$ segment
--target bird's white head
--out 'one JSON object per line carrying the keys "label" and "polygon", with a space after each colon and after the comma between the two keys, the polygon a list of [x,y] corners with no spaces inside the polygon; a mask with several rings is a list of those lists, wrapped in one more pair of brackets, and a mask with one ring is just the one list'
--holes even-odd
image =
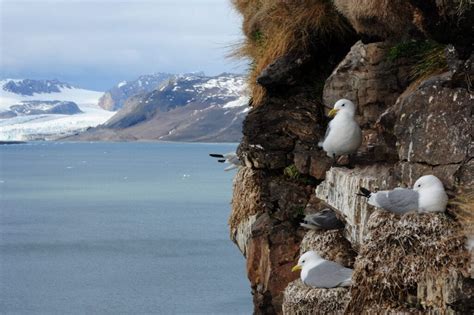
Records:
{"label": "bird's white head", "polygon": [[448,201],[448,197],[445,191],[442,183],[436,176],[432,175],[427,175],[419,178],[415,183],[413,189],[419,193],[418,206],[420,212],[441,212],[445,211]]}
{"label": "bird's white head", "polygon": [[427,175],[420,177],[415,183],[413,187],[414,191],[420,191],[430,189],[437,189],[444,190],[444,187],[442,183],[436,176],[432,175]]}
{"label": "bird's white head", "polygon": [[334,117],[336,114],[341,113],[347,114],[353,117],[354,116],[356,111],[356,107],[354,103],[352,101],[345,99],[339,99],[335,104],[333,108],[328,114],[329,117]]}
{"label": "bird's white head", "polygon": [[297,264],[292,268],[292,272],[299,270],[300,270],[306,265],[315,262],[322,259],[320,255],[314,251],[310,251],[306,252],[302,255],[300,257]]}

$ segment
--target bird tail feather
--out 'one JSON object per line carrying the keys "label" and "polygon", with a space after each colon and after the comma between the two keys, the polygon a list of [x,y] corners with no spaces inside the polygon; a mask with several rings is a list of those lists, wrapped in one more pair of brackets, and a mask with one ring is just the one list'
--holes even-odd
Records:
{"label": "bird tail feather", "polygon": [[216,158],[224,158],[224,155],[220,154],[209,154],[209,156]]}
{"label": "bird tail feather", "polygon": [[347,279],[341,282],[338,286],[343,287],[351,286],[352,284],[352,279],[350,278]]}
{"label": "bird tail feather", "polygon": [[367,189],[363,187],[360,187],[360,193],[355,194],[363,197],[369,198],[372,193]]}

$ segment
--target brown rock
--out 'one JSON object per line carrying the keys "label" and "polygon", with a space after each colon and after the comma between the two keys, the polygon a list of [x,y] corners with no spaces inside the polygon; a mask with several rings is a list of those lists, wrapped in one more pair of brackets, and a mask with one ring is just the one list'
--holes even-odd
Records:
{"label": "brown rock", "polygon": [[299,252],[299,244],[301,240],[295,232],[295,228],[291,223],[287,222],[281,223],[265,213],[259,217],[255,223],[248,249],[247,256],[247,272],[251,285],[254,298],[255,314],[272,314],[280,312],[283,297],[282,292],[289,282],[297,278],[297,274],[291,272],[292,265]]}
{"label": "brown rock", "polygon": [[367,126],[376,122],[379,117],[388,107],[393,105],[397,98],[408,84],[408,76],[400,76],[400,69],[407,68],[406,60],[400,60],[393,62],[389,61],[386,56],[390,46],[383,43],[376,43],[364,45],[362,42],[357,42],[341,63],[336,68],[326,82],[324,87],[323,96],[324,103],[328,108],[332,108],[335,102],[342,98],[346,98],[354,102],[358,108],[358,117],[362,126]]}
{"label": "brown rock", "polygon": [[287,98],[269,98],[268,102],[264,105],[260,106],[249,112],[244,122],[244,126],[243,130],[244,136],[239,149],[239,155],[245,160],[247,165],[257,168],[261,168],[274,169],[283,168],[291,164],[293,158],[292,153],[298,142],[303,142],[310,145],[316,145],[318,140],[324,133],[324,129],[317,123],[322,121],[322,115],[317,102],[310,100],[303,95],[298,95]]}
{"label": "brown rock", "polygon": [[328,157],[324,151],[316,151],[311,154],[310,165],[309,174],[315,178],[321,180],[325,178],[326,173],[329,169],[333,163],[332,159]]}
{"label": "brown rock", "polygon": [[247,250],[247,244],[251,234],[252,225],[255,221],[257,216],[265,211],[265,206],[262,202],[263,171],[247,168],[240,168],[235,177],[232,202],[232,211],[229,220],[230,232],[231,238],[236,244],[244,255],[245,257]]}
{"label": "brown rock", "polygon": [[[384,112],[393,105],[408,83],[408,77],[407,72],[409,67],[406,60],[402,59],[391,61],[386,57],[390,47],[387,43],[374,43],[365,45],[361,42],[357,42],[351,49],[349,53],[333,72],[326,82],[323,92],[323,100],[327,108],[332,108],[334,103],[341,98],[346,98],[353,101],[358,106],[356,118],[363,129],[363,142],[358,151],[356,163],[368,164],[377,161],[392,161],[398,157],[395,148],[395,141],[393,137],[391,127],[387,132],[379,127],[377,123]],[[394,118],[392,114],[390,121]]]}
{"label": "brown rock", "polygon": [[470,94],[466,89],[458,88],[450,88],[441,86],[431,80],[423,84],[412,93],[406,93],[400,97],[394,109],[397,117],[394,129],[394,133],[398,141],[397,146],[399,159],[410,162],[425,163],[433,166],[445,164],[461,163],[467,157],[468,149],[472,142],[473,137],[472,118],[474,94]]}

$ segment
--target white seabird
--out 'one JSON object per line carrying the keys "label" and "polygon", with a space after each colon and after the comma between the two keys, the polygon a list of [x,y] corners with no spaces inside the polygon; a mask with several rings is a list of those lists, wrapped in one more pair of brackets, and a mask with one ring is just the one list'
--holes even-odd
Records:
{"label": "white seabird", "polygon": [[442,182],[434,175],[426,175],[419,178],[414,184],[413,189],[405,188],[396,188],[393,190],[388,190],[376,192],[371,192],[367,189],[360,187],[361,195],[367,198],[369,204],[389,211],[399,215],[402,214],[413,211],[422,212],[444,212],[448,202],[448,197],[444,189]]}
{"label": "white seabird", "polygon": [[353,270],[349,268],[344,267],[337,263],[323,259],[319,254],[314,251],[308,251],[301,256],[298,261],[298,264],[292,268],[292,271],[301,270],[300,278],[307,285],[317,288],[329,288],[350,286],[352,282],[351,279]]}
{"label": "white seabird", "polygon": [[340,99],[335,104],[333,109],[328,114],[329,117],[334,117],[330,122],[326,131],[324,140],[317,144],[322,147],[329,157],[333,157],[355,153],[362,143],[362,132],[355,118],[356,107],[353,102],[346,99]]}
{"label": "white seabird", "polygon": [[230,153],[222,154],[209,154],[211,157],[218,158],[218,162],[221,163],[226,163],[231,165],[227,167],[223,171],[228,171],[239,167],[243,165],[239,158],[235,152],[228,152]]}

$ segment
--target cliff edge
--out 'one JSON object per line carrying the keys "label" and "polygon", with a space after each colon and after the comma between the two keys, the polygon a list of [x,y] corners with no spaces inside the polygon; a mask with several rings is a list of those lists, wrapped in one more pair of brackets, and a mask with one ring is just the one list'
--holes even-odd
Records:
{"label": "cliff edge", "polygon": [[[472,257],[474,203],[473,78],[474,6],[461,1],[306,1],[233,0],[235,7],[243,16],[243,31],[247,38],[236,55],[250,59],[249,82],[252,91],[251,108],[243,124],[243,138],[237,153],[246,166],[240,168],[235,178],[231,217],[229,221],[231,237],[246,258],[256,314],[385,313],[472,313],[474,309],[474,287]],[[447,213],[394,215],[368,205],[357,193],[360,187],[377,190],[412,186],[418,177],[430,173],[441,179],[450,197]],[[336,166],[316,144],[323,138],[328,121],[326,113],[340,97],[350,99],[357,105],[357,120],[362,128],[363,142],[350,166]],[[318,250],[324,257],[354,269],[352,288],[313,289],[303,284],[291,270],[301,253],[311,249]],[[307,231],[298,226],[304,214],[317,212],[328,206],[345,221],[345,229],[333,231]]]}

